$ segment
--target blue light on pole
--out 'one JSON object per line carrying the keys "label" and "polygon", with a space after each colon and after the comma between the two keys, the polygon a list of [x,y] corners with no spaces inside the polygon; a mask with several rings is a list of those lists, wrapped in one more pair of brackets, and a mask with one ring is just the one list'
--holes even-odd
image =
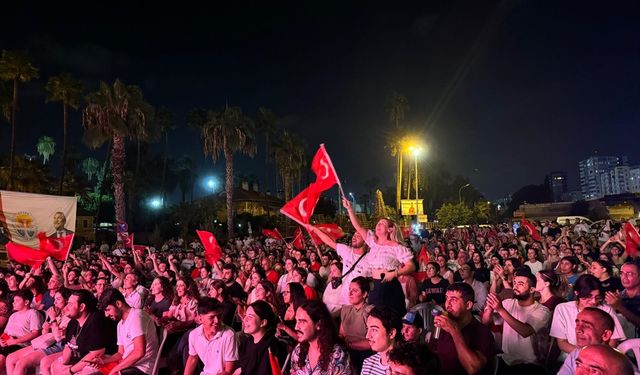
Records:
{"label": "blue light on pole", "polygon": [[161,207],[162,209],[163,201],[161,197],[160,197],[153,197],[148,200],[148,204],[149,208],[156,210],[159,210]]}
{"label": "blue light on pole", "polygon": [[218,182],[216,178],[212,176],[208,176],[210,177],[206,177],[203,181],[203,186],[206,190],[207,191],[211,193],[215,192],[215,191],[218,186]]}

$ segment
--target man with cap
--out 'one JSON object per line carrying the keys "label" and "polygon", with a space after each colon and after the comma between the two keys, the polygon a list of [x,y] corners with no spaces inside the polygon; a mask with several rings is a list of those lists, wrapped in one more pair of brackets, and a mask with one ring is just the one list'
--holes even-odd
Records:
{"label": "man with cap", "polygon": [[419,313],[410,311],[406,313],[402,320],[403,324],[402,331],[402,335],[405,342],[416,343],[421,343],[421,344],[425,342],[423,332],[424,324],[423,319]]}
{"label": "man with cap", "polygon": [[222,321],[222,316],[224,307],[220,302],[213,298],[205,297],[200,300],[198,304],[198,317],[201,324],[189,333],[189,356],[186,363],[184,373],[186,375],[194,375],[198,362],[198,358],[203,362],[204,366],[203,374],[219,374],[228,375],[233,373],[239,359],[238,350],[238,346],[233,329],[225,325]]}

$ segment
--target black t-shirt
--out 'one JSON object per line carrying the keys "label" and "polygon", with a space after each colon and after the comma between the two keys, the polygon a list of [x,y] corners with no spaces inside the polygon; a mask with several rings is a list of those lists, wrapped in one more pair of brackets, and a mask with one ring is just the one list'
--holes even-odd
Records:
{"label": "black t-shirt", "polygon": [[426,292],[426,298],[425,302],[429,302],[433,301],[438,304],[442,305],[445,301],[445,295],[446,289],[449,285],[449,283],[446,279],[442,278],[437,283],[433,283],[430,278],[424,280],[420,289],[420,292]]}
{"label": "black t-shirt", "polygon": [[621,291],[624,289],[619,278],[615,277],[611,277],[606,280],[602,282],[601,283],[603,290],[606,292],[611,291],[609,292]]}
{"label": "black t-shirt", "polygon": [[229,296],[229,297],[234,298],[234,297],[244,301],[247,299],[247,294],[243,289],[241,285],[237,282],[235,280],[231,286],[227,285],[227,289],[226,289]]}
{"label": "black t-shirt", "polygon": [[65,341],[72,351],[72,363],[76,363],[89,352],[105,348],[106,354],[112,354],[117,352],[117,323],[110,319],[106,318],[102,312],[97,311],[90,314],[82,327],[80,327],[77,320],[73,319],[68,323],[65,333]]}
{"label": "black t-shirt", "polygon": [[172,303],[172,301],[166,298],[157,303],[154,299],[149,305],[149,309],[154,316],[158,318],[162,318],[164,312],[168,311]]}

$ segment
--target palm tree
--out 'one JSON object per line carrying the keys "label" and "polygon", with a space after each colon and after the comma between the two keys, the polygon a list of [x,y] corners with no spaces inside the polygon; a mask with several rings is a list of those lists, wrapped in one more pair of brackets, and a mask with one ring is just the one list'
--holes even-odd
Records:
{"label": "palm tree", "polygon": [[90,157],[83,159],[82,165],[82,169],[83,171],[87,176],[88,180],[91,181],[94,175],[97,175],[99,166],[99,162],[94,158]]}
{"label": "palm tree", "polygon": [[264,134],[265,142],[265,189],[269,189],[269,176],[268,165],[270,158],[270,149],[271,147],[270,136],[276,133],[278,126],[278,119],[275,113],[269,109],[264,107],[259,107],[256,119],[256,130],[260,131]]}
{"label": "palm tree", "polygon": [[409,109],[408,99],[404,96],[397,93],[393,92],[388,98],[385,104],[385,108],[389,115],[389,120],[392,125],[394,125],[394,144],[390,146],[391,155],[396,157],[397,161],[396,182],[396,209],[400,210],[402,179],[403,145],[399,142],[402,138],[400,124],[405,118],[406,113]]}
{"label": "palm tree", "polygon": [[61,196],[62,193],[67,153],[68,125],[68,108],[78,109],[80,96],[83,90],[83,86],[82,82],[74,78],[68,73],[63,73],[57,76],[50,77],[46,86],[48,94],[46,101],[62,102],[63,108],[63,139],[62,162],[62,168],[59,185],[59,193]]}
{"label": "palm tree", "polygon": [[162,191],[163,203],[166,208],[167,200],[166,175],[167,175],[168,149],[168,135],[171,130],[175,129],[175,125],[173,122],[173,116],[171,112],[165,107],[160,107],[157,112],[155,119],[158,129],[162,134],[164,138],[164,147],[163,164],[161,186]]}
{"label": "palm tree", "polygon": [[126,156],[125,149],[125,140],[138,138],[146,135],[145,125],[152,120],[154,109],[143,97],[141,89],[137,86],[127,86],[118,79],[112,86],[104,82],[100,82],[99,90],[86,96],[87,105],[83,113],[83,122],[85,129],[84,139],[89,146],[96,149],[111,139],[111,160],[116,218],[116,222],[124,222],[125,216],[124,177]]}
{"label": "palm tree", "polygon": [[11,51],[3,50],[0,59],[0,80],[13,82],[13,89],[11,107],[11,123],[12,131],[10,149],[9,174],[9,187],[12,183],[15,150],[16,128],[16,117],[18,102],[18,84],[28,82],[39,77],[39,69],[35,67],[24,53],[17,51]]}
{"label": "palm tree", "polygon": [[272,144],[272,154],[277,168],[282,179],[285,197],[285,201],[289,201],[293,194],[293,181],[300,178],[302,170],[306,163],[306,146],[304,142],[300,137],[283,130],[279,138]]}
{"label": "palm tree", "polygon": [[193,121],[199,121],[191,125],[200,128],[204,147],[204,154],[211,156],[215,164],[221,152],[225,159],[225,183],[227,218],[228,237],[233,238],[234,229],[233,224],[233,157],[236,152],[254,157],[256,151],[255,134],[253,121],[243,114],[241,107],[231,107],[227,105],[219,111],[210,110],[205,112],[201,110],[195,110],[189,118]]}
{"label": "palm tree", "polygon": [[46,164],[50,156],[54,154],[56,144],[53,138],[48,136],[41,136],[38,141],[36,148],[39,155],[43,157],[43,164]]}

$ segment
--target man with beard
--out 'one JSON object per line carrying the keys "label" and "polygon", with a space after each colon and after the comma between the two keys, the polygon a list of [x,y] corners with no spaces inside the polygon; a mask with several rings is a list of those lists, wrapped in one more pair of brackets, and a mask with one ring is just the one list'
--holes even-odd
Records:
{"label": "man with beard", "polygon": [[500,364],[501,368],[500,373],[534,373],[542,369],[537,366],[539,362],[535,350],[537,346],[537,332],[548,325],[551,314],[549,310],[534,299],[536,283],[536,276],[525,270],[519,270],[514,274],[513,289],[513,298],[501,301],[499,297],[492,293],[487,298],[487,305],[482,316],[483,323],[489,325],[493,323],[493,313],[497,314],[504,320],[502,344],[503,355]]}
{"label": "man with beard", "polygon": [[489,328],[480,323],[472,314],[475,296],[473,289],[468,283],[458,282],[452,284],[447,288],[445,306],[446,314],[434,316],[434,326],[436,330],[441,330],[438,338],[436,332],[432,335],[429,344],[430,349],[439,357],[441,365],[440,375],[488,374],[495,357],[494,338]]}
{"label": "man with beard", "polygon": [[117,289],[109,289],[104,292],[101,299],[100,307],[108,318],[118,322],[117,327],[117,336],[118,352],[113,355],[103,359],[103,364],[110,369],[110,373],[118,373],[122,375],[141,375],[151,373],[158,350],[158,339],[154,322],[147,313],[139,309],[130,307],[127,303],[124,296]]}
{"label": "man with beard", "polygon": [[247,297],[247,293],[243,289],[243,288],[236,280],[236,268],[234,264],[224,264],[222,272],[222,279],[226,286],[226,290],[229,296],[235,301],[246,301]]}
{"label": "man with beard", "polygon": [[341,303],[345,305],[349,304],[349,286],[352,280],[359,276],[365,276],[365,268],[367,248],[364,240],[360,234],[355,232],[351,240],[351,246],[336,243],[334,240],[321,230],[309,224],[307,230],[314,233],[328,246],[335,250],[342,261],[343,266],[342,271],[342,278]]}

